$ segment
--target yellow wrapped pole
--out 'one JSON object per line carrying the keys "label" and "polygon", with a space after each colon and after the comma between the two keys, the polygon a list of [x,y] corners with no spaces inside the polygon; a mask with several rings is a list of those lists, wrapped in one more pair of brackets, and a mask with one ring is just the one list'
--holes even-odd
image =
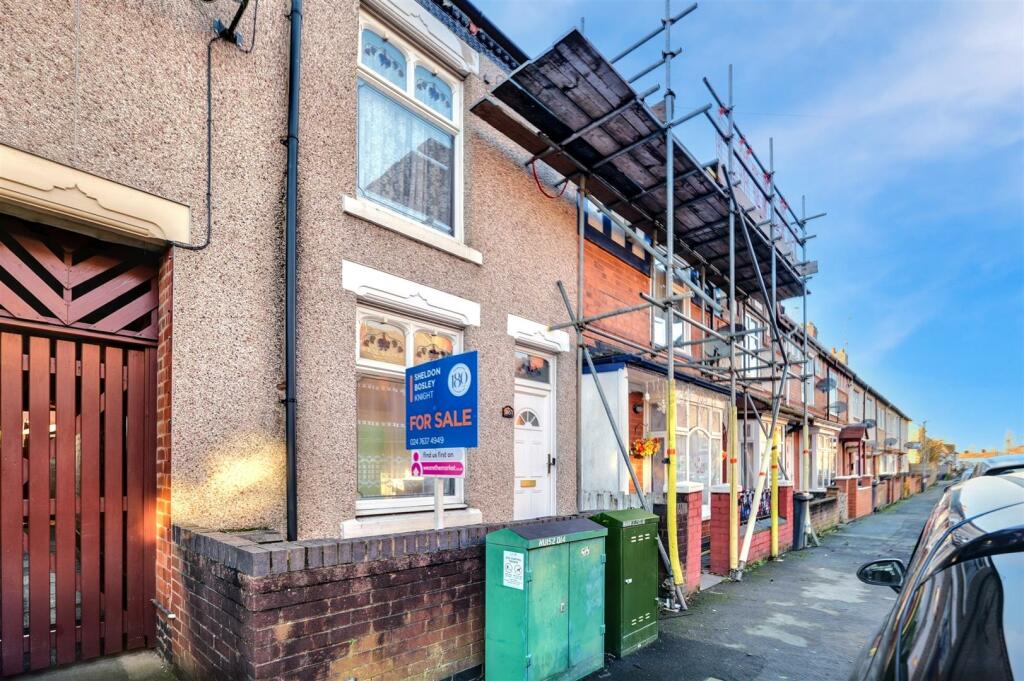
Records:
{"label": "yellow wrapped pole", "polygon": [[779,517],[778,510],[779,482],[778,478],[779,464],[779,430],[778,427],[772,432],[771,465],[771,495],[770,499],[771,529],[771,556],[776,559],[779,555]]}
{"label": "yellow wrapped pole", "polygon": [[666,456],[668,461],[666,493],[667,511],[668,550],[673,574],[673,581],[677,588],[684,584],[684,578],[679,559],[677,521],[677,488],[676,447],[676,394],[674,377],[670,376],[667,382],[667,406],[666,415],[667,423],[666,433],[667,437],[666,450]]}
{"label": "yellow wrapped pole", "polygon": [[729,561],[730,571],[736,571],[738,567],[738,541],[739,521],[738,498],[738,435],[737,410],[734,403],[730,409],[729,428],[728,470],[729,484]]}

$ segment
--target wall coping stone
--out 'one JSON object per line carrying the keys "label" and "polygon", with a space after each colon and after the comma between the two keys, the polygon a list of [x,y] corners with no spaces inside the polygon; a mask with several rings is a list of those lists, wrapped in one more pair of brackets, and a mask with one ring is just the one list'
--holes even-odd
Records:
{"label": "wall coping stone", "polygon": [[270,530],[250,530],[236,533],[220,531],[187,524],[173,524],[172,541],[178,546],[251,577],[260,577],[354,563],[370,563],[380,559],[413,554],[428,554],[442,551],[463,549],[482,545],[488,533],[508,527],[570,519],[581,516],[564,515],[535,519],[485,524],[444,529],[410,532],[371,537],[357,537],[345,539],[319,538],[291,542],[281,541],[281,535]]}

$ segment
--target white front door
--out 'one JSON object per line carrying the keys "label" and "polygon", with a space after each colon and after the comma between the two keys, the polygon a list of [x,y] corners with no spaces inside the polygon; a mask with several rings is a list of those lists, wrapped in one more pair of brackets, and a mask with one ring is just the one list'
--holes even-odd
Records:
{"label": "white front door", "polygon": [[552,458],[552,425],[550,421],[550,392],[535,392],[517,388],[515,395],[515,413],[514,474],[515,478],[514,505],[514,519],[528,519],[552,515],[552,471],[554,462]]}

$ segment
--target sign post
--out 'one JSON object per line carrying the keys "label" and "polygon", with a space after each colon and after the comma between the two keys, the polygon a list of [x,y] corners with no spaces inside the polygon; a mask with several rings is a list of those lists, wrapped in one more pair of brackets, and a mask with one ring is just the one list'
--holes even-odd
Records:
{"label": "sign post", "polygon": [[411,453],[411,474],[416,477],[435,477],[434,497],[435,529],[444,529],[443,507],[444,488],[448,478],[464,478],[465,472],[466,448],[478,446],[478,410],[477,351],[444,358],[406,369],[406,447]]}

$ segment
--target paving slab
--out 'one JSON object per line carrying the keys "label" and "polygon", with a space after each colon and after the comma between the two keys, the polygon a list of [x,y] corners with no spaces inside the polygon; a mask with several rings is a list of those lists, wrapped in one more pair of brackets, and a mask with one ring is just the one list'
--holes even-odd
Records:
{"label": "paving slab", "polygon": [[823,537],[821,546],[786,554],[781,561],[771,561],[747,572],[741,582],[723,581],[697,595],[686,612],[662,618],[659,641],[624,660],[616,660],[588,679],[642,681],[750,681],[758,679],[846,679],[856,658],[893,606],[896,594],[889,589],[867,586],[858,581],[854,573],[862,563],[881,557],[909,558],[926,519],[943,490],[935,486],[924,493],[899,502],[878,513],[854,521]]}
{"label": "paving slab", "polygon": [[179,681],[167,668],[154,650],[144,650],[131,652],[107,658],[102,658],[42,672],[27,674],[20,678],[26,681]]}

